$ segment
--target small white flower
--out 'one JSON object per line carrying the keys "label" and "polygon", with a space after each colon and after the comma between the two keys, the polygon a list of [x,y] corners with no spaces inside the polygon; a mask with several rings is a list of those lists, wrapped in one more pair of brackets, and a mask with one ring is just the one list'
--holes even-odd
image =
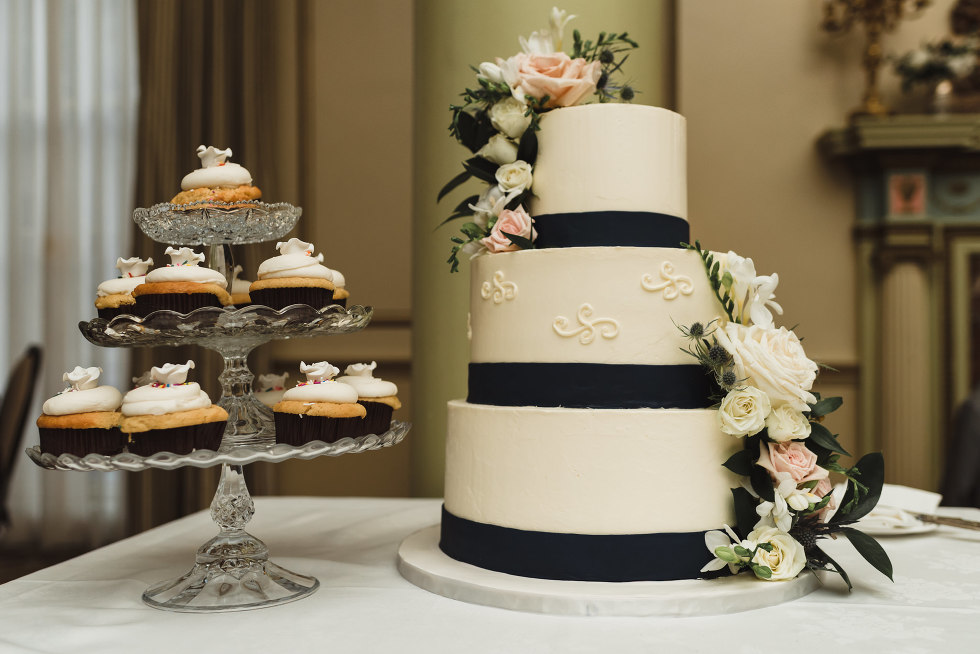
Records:
{"label": "small white flower", "polygon": [[77,365],[74,369],[63,374],[63,380],[70,383],[72,390],[86,390],[98,387],[98,381],[103,369],[99,367],[93,367],[83,368]]}
{"label": "small white flower", "polygon": [[151,380],[159,384],[168,385],[185,384],[190,369],[196,368],[193,360],[189,360],[184,364],[179,364],[167,363],[159,367],[152,367],[150,371]]}
{"label": "small white flower", "polygon": [[330,380],[341,371],[324,360],[316,363],[307,364],[301,361],[300,370],[306,377],[308,382],[321,382]]}
{"label": "small white flower", "polygon": [[373,371],[376,369],[377,365],[376,361],[373,361],[369,364],[361,363],[351,364],[346,367],[345,371],[345,375],[349,376],[372,377]]}
{"label": "small white flower", "polygon": [[710,572],[720,570],[727,565],[733,574],[737,572],[739,566],[734,562],[726,561],[717,556],[717,551],[720,548],[727,548],[733,545],[740,545],[751,550],[753,546],[747,541],[741,541],[728,524],[723,525],[725,531],[715,530],[705,532],[705,544],[709,552],[716,555],[715,558],[708,562],[700,571],[703,572]]}
{"label": "small white flower", "polygon": [[171,260],[173,266],[188,265],[197,265],[204,262],[205,258],[205,254],[195,252],[190,248],[186,247],[182,247],[178,249],[170,246],[165,251],[166,255],[170,256]]}
{"label": "small white flower", "polygon": [[749,316],[753,324],[768,329],[774,326],[772,313],[770,311],[770,307],[779,315],[783,315],[783,309],[775,300],[774,292],[778,284],[778,274],[774,273],[768,276],[756,276],[751,283],[749,310]]}
{"label": "small white flower", "polygon": [[504,83],[504,79],[500,67],[491,62],[483,62],[478,67],[479,72],[477,76],[493,83]]}

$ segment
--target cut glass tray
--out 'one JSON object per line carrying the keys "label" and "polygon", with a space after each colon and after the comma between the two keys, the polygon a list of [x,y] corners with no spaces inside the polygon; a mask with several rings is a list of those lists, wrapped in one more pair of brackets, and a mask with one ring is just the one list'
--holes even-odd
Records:
{"label": "cut glass tray", "polygon": [[288,233],[295,225],[302,213],[302,209],[286,203],[275,203],[251,202],[246,206],[219,202],[208,201],[179,206],[168,203],[161,203],[148,208],[137,208],[134,212],[134,220],[143,232],[154,241],[175,245],[209,245],[258,243],[277,239]]}

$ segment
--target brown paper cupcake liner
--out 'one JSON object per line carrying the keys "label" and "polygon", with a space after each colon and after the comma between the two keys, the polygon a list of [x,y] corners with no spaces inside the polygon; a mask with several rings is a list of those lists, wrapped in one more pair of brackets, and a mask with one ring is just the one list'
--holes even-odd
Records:
{"label": "brown paper cupcake liner", "polygon": [[333,297],[333,290],[317,287],[272,287],[268,288],[250,291],[251,304],[266,306],[278,310],[294,304],[305,304],[318,309],[334,304]]}
{"label": "brown paper cupcake liner", "polygon": [[354,437],[365,434],[364,427],[364,418],[357,417],[349,418],[339,418],[275,412],[276,442],[297,446],[301,446],[315,440],[331,443],[347,437]]}
{"label": "brown paper cupcake liner", "polygon": [[176,454],[186,454],[196,449],[217,450],[220,446],[227,421],[221,421],[163,429],[150,430],[129,435],[128,451],[139,456],[147,456],[160,452],[170,452]]}
{"label": "brown paper cupcake liner", "polygon": [[393,407],[387,404],[380,402],[373,402],[365,399],[357,402],[366,408],[366,415],[364,419],[365,427],[365,434],[382,434],[390,429],[391,422],[393,411]]}
{"label": "brown paper cupcake liner", "polygon": [[40,440],[40,445],[42,452],[58,455],[66,453],[81,457],[90,454],[113,455],[121,453],[126,443],[126,436],[117,428],[61,429],[39,428]]}
{"label": "brown paper cupcake liner", "polygon": [[185,314],[202,307],[222,307],[221,302],[217,295],[210,293],[161,293],[157,294],[145,294],[136,296],[134,314],[143,317],[155,311],[168,310]]}

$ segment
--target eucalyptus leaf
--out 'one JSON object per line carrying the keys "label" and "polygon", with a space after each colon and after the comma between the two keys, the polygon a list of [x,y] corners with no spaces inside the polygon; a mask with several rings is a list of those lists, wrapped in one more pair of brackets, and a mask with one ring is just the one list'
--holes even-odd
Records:
{"label": "eucalyptus leaf", "polygon": [[845,534],[851,543],[861,556],[880,572],[893,581],[893,566],[886,552],[876,540],[870,536],[856,529],[849,527],[845,527],[839,530],[841,533]]}
{"label": "eucalyptus leaf", "polygon": [[533,166],[536,160],[538,148],[538,142],[535,125],[532,123],[524,132],[521,137],[518,146],[517,159],[522,160]]}
{"label": "eucalyptus leaf", "polygon": [[754,463],[752,453],[748,450],[742,449],[731,456],[723,465],[734,473],[741,476],[751,476]]}
{"label": "eucalyptus leaf", "polygon": [[438,193],[437,202],[439,201],[449,193],[456,188],[467,181],[473,175],[467,170],[461,173],[448,182]]}
{"label": "eucalyptus leaf", "polygon": [[756,494],[763,499],[770,502],[774,501],[774,491],[773,484],[768,471],[760,466],[753,466],[750,477],[751,485]]}
{"label": "eucalyptus leaf", "polygon": [[810,441],[832,452],[850,456],[848,452],[841,447],[836,438],[828,429],[818,422],[811,422],[811,428]]}
{"label": "eucalyptus leaf", "polygon": [[496,171],[498,166],[492,162],[481,157],[474,157],[463,162],[464,169],[474,177],[490,184],[496,184]]}
{"label": "eucalyptus leaf", "polygon": [[817,555],[810,554],[813,559],[818,561],[822,564],[829,564],[835,572],[841,575],[842,578],[845,582],[849,592],[853,588],[848,576],[842,567],[832,558],[821,549],[815,546],[811,551]]}
{"label": "eucalyptus leaf", "polygon": [[748,490],[742,487],[738,487],[731,490],[733,497],[736,519],[736,523],[739,531],[743,537],[752,531],[755,525],[758,521],[758,516],[756,512],[756,507],[759,501],[750,494]]}
{"label": "eucalyptus leaf", "polygon": [[[868,453],[860,459],[854,467],[860,470],[860,474],[856,475],[862,484],[866,486],[868,490],[867,494],[860,498],[856,505],[845,514],[841,509],[834,515],[830,522],[841,525],[853,523],[868,514],[876,506],[879,499],[884,481],[884,461],[881,453]],[[853,479],[851,480],[841,501],[842,510],[854,497],[856,492]]]}
{"label": "eucalyptus leaf", "polygon": [[842,404],[844,400],[840,397],[829,397],[818,400],[815,404],[810,405],[810,416],[813,418],[818,418],[829,414],[837,410]]}
{"label": "eucalyptus leaf", "polygon": [[501,232],[514,244],[523,249],[533,249],[533,242],[526,238],[505,232]]}

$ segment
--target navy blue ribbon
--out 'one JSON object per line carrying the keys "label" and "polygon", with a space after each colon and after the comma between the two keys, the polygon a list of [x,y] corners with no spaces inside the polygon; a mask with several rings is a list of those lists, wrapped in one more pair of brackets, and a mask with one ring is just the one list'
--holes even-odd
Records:
{"label": "navy blue ribbon", "polygon": [[[638,581],[663,581],[715,576],[701,573],[701,568],[714,557],[705,546],[704,531],[675,533],[592,535],[527,531],[474,522],[451,514],[443,507],[439,548],[451,558],[486,569],[526,577],[560,580],[619,582]],[[646,500],[656,503],[659,498],[651,497]]]}
{"label": "navy blue ribbon", "polygon": [[537,233],[535,248],[542,248],[617,246],[678,248],[682,242],[690,242],[689,223],[680,217],[652,212],[610,211],[549,214],[534,216],[534,226]]}
{"label": "navy blue ribbon", "polygon": [[668,408],[691,409],[707,408],[713,404],[711,396],[718,392],[714,380],[700,365],[655,365],[576,363],[469,363],[467,402],[486,405],[584,408]]}

